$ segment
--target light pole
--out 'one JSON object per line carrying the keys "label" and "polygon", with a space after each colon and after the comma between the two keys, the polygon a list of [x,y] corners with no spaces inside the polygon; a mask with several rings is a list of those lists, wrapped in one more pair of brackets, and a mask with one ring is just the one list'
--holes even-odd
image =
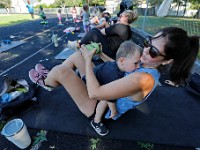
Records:
{"label": "light pole", "polygon": [[148,8],[149,0],[146,0],[146,6],[147,4],[145,11],[145,15],[143,21],[142,27],[142,31],[144,31],[144,28],[147,14]]}

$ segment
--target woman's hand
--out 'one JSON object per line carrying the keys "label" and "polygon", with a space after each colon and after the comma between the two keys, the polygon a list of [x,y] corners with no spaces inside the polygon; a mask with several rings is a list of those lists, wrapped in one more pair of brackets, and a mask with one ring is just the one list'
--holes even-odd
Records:
{"label": "woman's hand", "polygon": [[86,50],[88,49],[84,46],[86,45],[81,45],[81,46],[80,50],[83,57],[86,63],[87,62],[91,62],[92,61],[92,57],[93,57],[96,51],[96,48],[95,48],[92,50]]}

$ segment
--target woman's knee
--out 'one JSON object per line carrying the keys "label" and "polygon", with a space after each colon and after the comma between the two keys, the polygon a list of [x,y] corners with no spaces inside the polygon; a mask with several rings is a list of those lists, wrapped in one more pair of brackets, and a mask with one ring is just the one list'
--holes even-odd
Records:
{"label": "woman's knee", "polygon": [[72,69],[62,64],[55,66],[52,70],[52,72],[54,72],[56,76],[66,76],[64,75],[68,74],[69,70],[70,70]]}
{"label": "woman's knee", "polygon": [[80,51],[79,53],[78,51],[74,53],[63,62],[62,65],[63,65],[72,69],[75,69],[77,61],[80,61],[78,60],[82,57]]}

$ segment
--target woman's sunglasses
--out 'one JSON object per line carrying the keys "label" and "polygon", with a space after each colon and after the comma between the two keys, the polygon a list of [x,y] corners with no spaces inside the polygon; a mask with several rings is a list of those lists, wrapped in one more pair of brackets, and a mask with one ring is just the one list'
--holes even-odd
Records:
{"label": "woman's sunglasses", "polygon": [[149,52],[149,53],[152,58],[156,58],[158,56],[167,57],[165,55],[161,54],[159,50],[151,44],[151,41],[152,37],[149,37],[149,36],[145,38],[144,43],[144,47],[148,48],[149,47],[150,47]]}

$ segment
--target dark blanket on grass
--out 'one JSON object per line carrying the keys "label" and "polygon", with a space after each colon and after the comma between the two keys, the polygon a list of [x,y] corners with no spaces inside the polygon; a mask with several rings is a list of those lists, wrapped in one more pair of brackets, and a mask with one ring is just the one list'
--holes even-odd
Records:
{"label": "dark blanket on grass", "polygon": [[[117,120],[116,121],[110,120],[105,122],[110,131],[108,135],[104,138],[115,139],[120,139],[138,141],[143,141],[161,144],[165,144],[181,146],[200,147],[200,97],[189,93],[185,88],[165,87],[163,86],[156,89],[148,99],[147,101],[135,109],[130,111]],[[66,91],[61,87],[56,89],[51,92],[44,91],[43,89],[40,89],[39,97],[40,103],[36,109],[22,116],[20,116],[28,127],[33,128],[43,129],[63,132],[90,136],[94,137],[98,136],[91,126],[88,120],[78,109]]]}

